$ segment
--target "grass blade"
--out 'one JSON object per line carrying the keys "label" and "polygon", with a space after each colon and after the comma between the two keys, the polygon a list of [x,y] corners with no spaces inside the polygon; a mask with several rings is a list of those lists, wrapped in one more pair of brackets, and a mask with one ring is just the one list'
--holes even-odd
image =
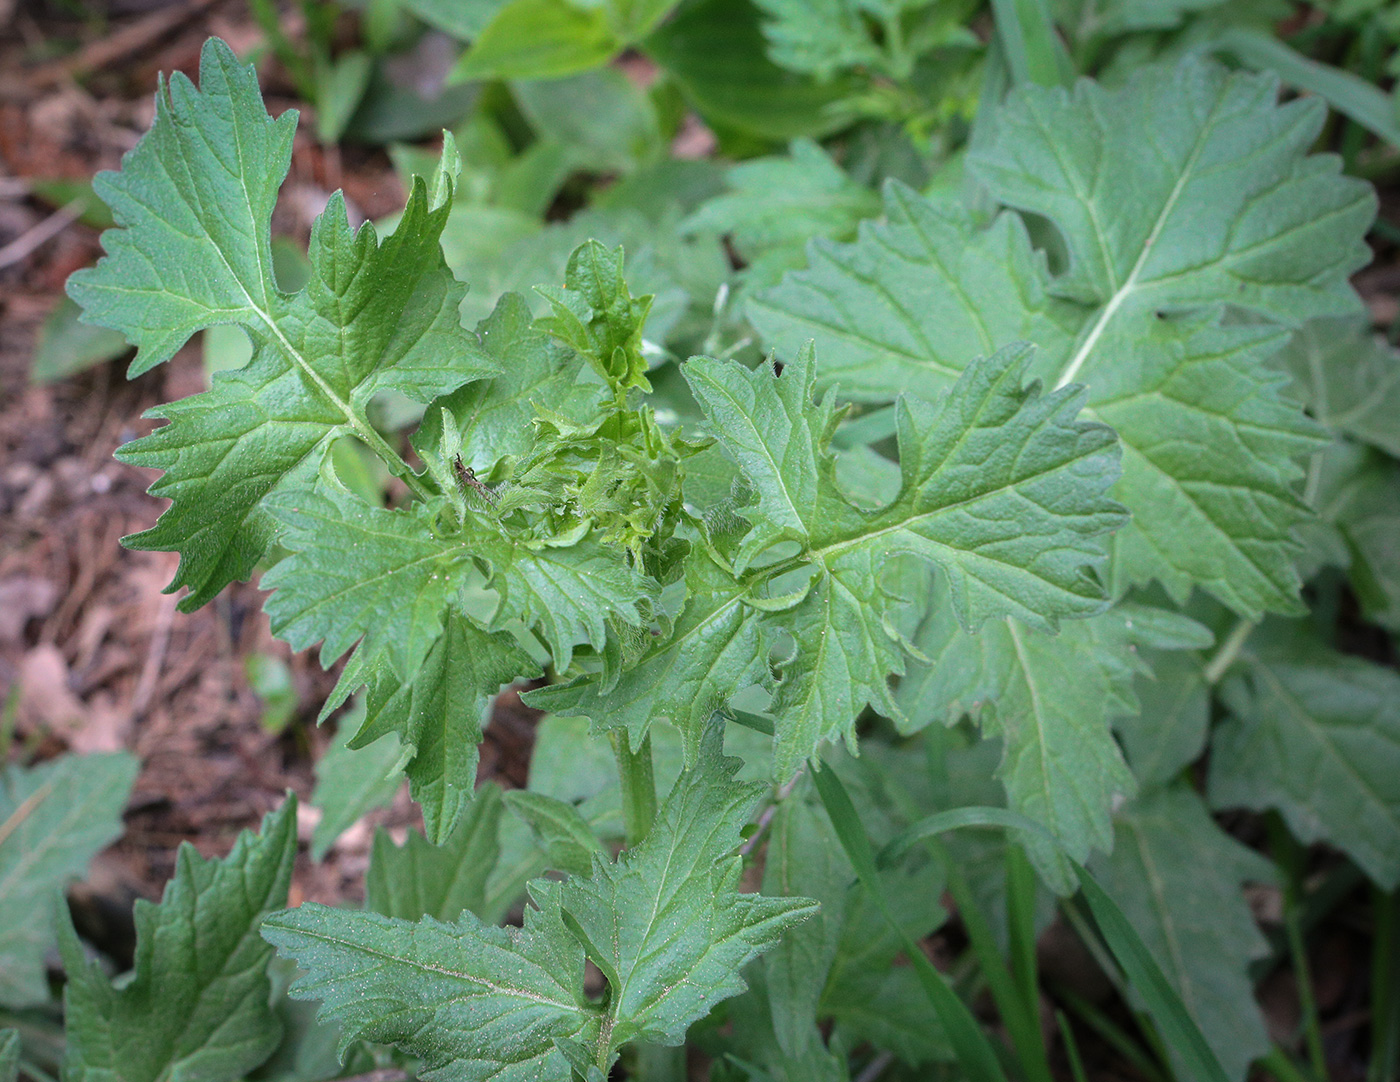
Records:
{"label": "grass blade", "polygon": [[1008,935],[1012,970],[1027,1008],[1034,1018],[1038,1016],[1039,998],[1034,911],[1037,879],[1033,868],[1023,849],[1013,842],[1008,842],[1005,859],[1006,863]]}
{"label": "grass blade", "polygon": [[1006,809],[987,806],[970,806],[936,813],[921,820],[899,834],[882,848],[877,858],[878,867],[887,867],[898,861],[915,845],[927,838],[956,829],[968,827],[992,827],[1031,832],[1058,846],[1057,840],[1044,827],[1025,816]]}
{"label": "grass blade", "polygon": [[1272,37],[1257,31],[1236,28],[1224,32],[1213,45],[1216,50],[1232,53],[1248,66],[1274,72],[1287,84],[1323,98],[1335,109],[1392,146],[1400,147],[1400,127],[1397,123],[1391,97],[1369,82],[1343,70],[1312,60]]}
{"label": "grass blade", "polygon": [[1029,1002],[1023,1001],[1023,993],[998,950],[991,928],[978,906],[961,871],[949,862],[948,886],[1004,1024],[1018,1055],[1025,1078],[1030,1082],[1052,1082],[1052,1076],[1039,1023],[1038,998]]}
{"label": "grass blade", "polygon": [[1007,1082],[992,1046],[967,1007],[895,919],[879,876],[874,853],[864,828],[843,784],[829,766],[812,773],[817,791],[860,881],[903,942],[905,954],[913,966],[958,1057],[960,1065],[974,1082]]}
{"label": "grass blade", "polygon": [[1063,45],[1056,33],[1047,2],[1043,0],[991,0],[998,34],[1003,44],[1007,61],[1011,69],[1014,83],[1018,85],[1030,83],[1043,86],[1065,85],[1072,81],[1073,69]]}
{"label": "grass blade", "polygon": [[1226,1074],[1175,990],[1171,986],[1136,931],[1118,906],[1086,869],[1075,865],[1083,895],[1106,942],[1122,969],[1129,984],[1141,998],[1160,1031],[1164,1044],[1175,1052],[1186,1076],[1201,1082],[1228,1082]]}

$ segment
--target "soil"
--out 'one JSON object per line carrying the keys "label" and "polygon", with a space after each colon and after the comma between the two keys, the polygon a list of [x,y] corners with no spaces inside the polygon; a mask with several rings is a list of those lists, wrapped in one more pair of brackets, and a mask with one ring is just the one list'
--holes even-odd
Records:
{"label": "soil", "polygon": [[[112,451],[158,424],[142,417],[148,408],[200,391],[206,380],[197,345],[186,346],[171,362],[128,382],[121,359],[53,384],[31,384],[30,363],[42,322],[58,302],[67,275],[99,257],[98,230],[77,220],[0,269],[0,699],[22,755],[38,761],[60,753],[129,750],[142,760],[122,840],[102,855],[79,897],[104,924],[117,960],[130,949],[130,902],[137,897],[157,899],[173,871],[177,846],[187,841],[206,855],[222,855],[291,789],[303,798],[302,832],[309,838],[316,814],[306,803],[315,781],[312,767],[332,735],[313,723],[338,674],[321,670],[312,653],[297,655],[270,635],[258,588],[238,583],[192,614],[177,612],[175,595],[161,593],[174,574],[177,556],[127,550],[118,539],[152,526],[165,504],[144,494],[158,473],[118,463]],[[87,180],[99,168],[114,168],[150,123],[158,71],[196,71],[200,46],[213,33],[237,45],[257,39],[241,2],[182,1],[114,6],[107,34],[42,5],[19,5],[0,50],[0,249],[40,232],[59,209],[29,193],[31,180]],[[305,242],[311,221],[337,186],[366,219],[401,208],[403,190],[382,150],[327,153],[299,133],[273,231]],[[346,901],[359,897],[373,826],[382,823],[399,833],[422,821],[404,790],[393,805],[346,834],[319,866],[301,855],[291,900]],[[511,787],[525,784],[535,714],[507,692],[483,744],[481,774]],[[294,721],[278,734],[264,728],[265,705],[249,685],[245,660],[257,653],[277,658],[290,668],[299,706]],[[274,82],[267,100],[274,115],[295,104]],[[81,39],[67,60],[35,64],[32,60]]]}

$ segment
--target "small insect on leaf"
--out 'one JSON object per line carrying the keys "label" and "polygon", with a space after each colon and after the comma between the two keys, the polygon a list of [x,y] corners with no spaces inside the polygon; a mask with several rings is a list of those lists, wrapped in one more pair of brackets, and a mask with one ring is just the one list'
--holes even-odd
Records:
{"label": "small insect on leaf", "polygon": [[473,490],[480,496],[489,503],[494,504],[498,498],[495,491],[476,477],[474,471],[471,467],[465,466],[460,455],[456,455],[453,459],[453,465],[456,477],[465,494],[467,489]]}

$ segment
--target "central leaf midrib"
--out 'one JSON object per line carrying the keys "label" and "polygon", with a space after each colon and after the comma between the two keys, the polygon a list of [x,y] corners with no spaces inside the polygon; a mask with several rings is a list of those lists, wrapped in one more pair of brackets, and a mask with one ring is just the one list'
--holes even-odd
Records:
{"label": "central leaf midrib", "polygon": [[[1199,131],[1191,151],[1130,272],[1101,309],[1093,324],[1055,383],[1057,390],[1072,382],[1091,354],[1112,318],[1137,286],[1137,280],[1178,202],[1212,131],[1221,102],[1217,97]],[[1096,209],[1088,197],[1083,197],[1082,202],[1097,225]],[[1103,230],[1096,229],[1096,238],[1107,255]],[[1112,261],[1105,257],[1105,268],[1112,272]]]}

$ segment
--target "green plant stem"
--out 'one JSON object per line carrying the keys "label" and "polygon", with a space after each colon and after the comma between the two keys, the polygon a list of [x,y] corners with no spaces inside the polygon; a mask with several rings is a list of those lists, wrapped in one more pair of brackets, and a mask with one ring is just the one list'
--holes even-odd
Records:
{"label": "green plant stem", "polygon": [[1272,814],[1268,818],[1268,829],[1274,858],[1284,874],[1282,902],[1282,916],[1294,973],[1301,1017],[1300,1021],[1311,1070],[1315,1078],[1325,1080],[1328,1076],[1324,1049],[1300,914],[1299,883],[1303,869],[1301,849],[1278,817]]}
{"label": "green plant stem", "polygon": [[[1169,1059],[1151,1019],[1139,1010],[1133,1008],[1129,993],[1130,982],[1089,920],[1072,902],[1067,902],[1059,908],[1103,972],[1114,986],[1119,996],[1132,1012],[1133,1017],[1144,1039],[1161,1064],[1168,1065]],[[1158,1071],[1158,1077],[1165,1078],[1164,1072]]]}
{"label": "green plant stem", "polygon": [[1234,662],[1249,636],[1257,626],[1257,622],[1242,618],[1237,623],[1206,665],[1203,675],[1206,685],[1212,687],[1222,679],[1225,673]]}
{"label": "green plant stem", "polygon": [[1068,1019],[1063,1011],[1055,1010],[1055,1016],[1064,1046],[1066,1056],[1072,1077],[1075,1082],[1089,1082],[1073,1031]]}
{"label": "green plant stem", "polygon": [[1377,888],[1373,890],[1374,934],[1372,955],[1371,1051],[1366,1082],[1395,1082],[1400,1075],[1400,891],[1383,892]]}
{"label": "green plant stem", "polygon": [[1055,997],[1063,1002],[1078,1018],[1116,1051],[1150,1082],[1167,1082],[1167,1078],[1150,1057],[1131,1036],[1094,1005],[1063,986],[1056,986],[1053,990]]}
{"label": "green plant stem", "polygon": [[363,442],[384,464],[390,472],[404,482],[411,491],[421,500],[429,500],[433,494],[407,463],[369,423],[357,418],[351,421],[355,436]]}
{"label": "green plant stem", "polygon": [[1276,1044],[1269,1052],[1255,1061],[1256,1065],[1279,1082],[1315,1082],[1295,1064],[1289,1055]]}
{"label": "green plant stem", "polygon": [[21,1059],[19,1063],[19,1071],[22,1076],[29,1076],[36,1082],[58,1082],[55,1077],[29,1061]]}
{"label": "green plant stem", "polygon": [[628,849],[639,843],[649,831],[654,820],[657,806],[650,734],[646,736],[637,751],[631,751],[628,730],[620,729],[611,731],[610,736],[618,765],[626,843]]}
{"label": "green plant stem", "polygon": [[1036,953],[1035,918],[1036,875],[1022,847],[1009,837],[1005,857],[1007,885],[1007,918],[1011,969],[1024,1003],[1033,1018],[1038,1016],[1040,995],[1038,981]]}
{"label": "green plant stem", "polygon": [[1053,1079],[1038,1019],[1038,996],[1031,1002],[1023,1002],[1023,992],[1004,963],[987,920],[982,914],[962,873],[947,856],[946,849],[939,843],[930,841],[929,845],[948,867],[948,887],[977,956],[981,969],[1016,1051],[1025,1078],[1034,1082],[1049,1082]]}

